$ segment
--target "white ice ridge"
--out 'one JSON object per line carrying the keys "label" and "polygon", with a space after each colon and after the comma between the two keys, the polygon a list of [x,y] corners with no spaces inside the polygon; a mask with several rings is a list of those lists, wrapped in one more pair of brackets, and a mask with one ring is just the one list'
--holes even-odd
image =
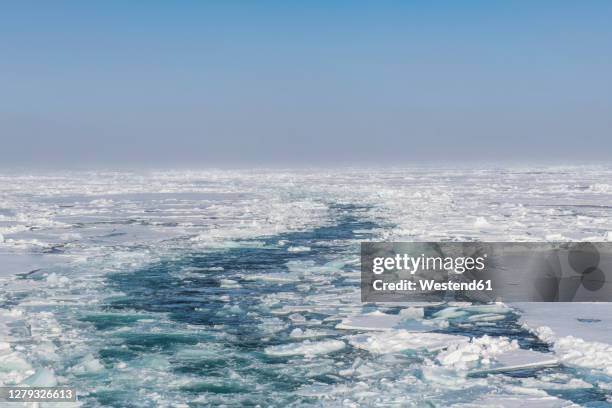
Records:
{"label": "white ice ridge", "polygon": [[274,346],[270,346],[265,349],[265,353],[270,356],[277,357],[284,357],[300,355],[307,357],[310,357],[322,354],[327,354],[341,350],[347,345],[343,341],[337,340],[328,340],[316,342],[305,340],[304,342],[298,343],[293,343]]}
{"label": "white ice ridge", "polygon": [[543,340],[551,344],[556,357],[563,363],[567,365],[603,371],[608,375],[612,375],[612,339],[610,335],[612,331],[612,304],[608,303],[518,303],[513,305],[522,311],[521,322]]}

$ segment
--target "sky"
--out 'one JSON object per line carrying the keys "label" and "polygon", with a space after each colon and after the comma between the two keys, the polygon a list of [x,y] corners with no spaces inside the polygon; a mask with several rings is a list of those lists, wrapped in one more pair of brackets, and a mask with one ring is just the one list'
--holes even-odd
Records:
{"label": "sky", "polygon": [[244,1],[58,1],[4,1],[0,7],[0,167],[36,166],[161,165],[213,166],[375,164],[400,166],[426,162],[467,161],[609,161],[612,150],[612,1]]}

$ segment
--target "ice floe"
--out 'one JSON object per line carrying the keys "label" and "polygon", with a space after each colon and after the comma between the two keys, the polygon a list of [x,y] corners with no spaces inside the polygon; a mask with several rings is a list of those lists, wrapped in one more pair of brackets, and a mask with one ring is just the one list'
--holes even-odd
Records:
{"label": "ice floe", "polygon": [[612,343],[610,339],[610,335],[612,328],[612,309],[609,303],[566,303],[532,304],[521,303],[515,305],[521,312],[521,322],[543,340],[551,344],[555,354],[563,364],[602,371],[612,376]]}
{"label": "ice floe", "polygon": [[402,316],[398,315],[392,315],[384,313],[380,311],[375,311],[361,315],[349,317],[343,320],[336,327],[337,329],[354,330],[364,330],[383,331],[395,329],[402,319]]}
{"label": "ice floe", "polygon": [[458,345],[470,341],[468,337],[440,333],[412,332],[405,330],[394,330],[389,331],[356,335],[348,337],[349,344],[354,347],[368,351],[375,354],[395,353],[410,350],[425,350],[430,352],[440,350],[454,345]]}
{"label": "ice floe", "polygon": [[322,354],[327,354],[341,350],[347,345],[344,342],[339,340],[328,340],[315,342],[306,339],[303,343],[293,343],[267,347],[264,352],[269,356],[278,357],[284,357],[300,355],[302,356],[309,357]]}

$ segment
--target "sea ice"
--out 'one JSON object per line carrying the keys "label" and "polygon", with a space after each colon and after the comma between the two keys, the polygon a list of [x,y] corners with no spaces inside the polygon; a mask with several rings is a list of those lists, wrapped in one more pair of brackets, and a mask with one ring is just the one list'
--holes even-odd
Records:
{"label": "sea ice", "polygon": [[310,338],[325,337],[333,334],[332,332],[320,330],[306,329],[303,330],[299,328],[294,328],[290,333],[290,337],[296,339],[303,339]]}
{"label": "sea ice", "polygon": [[288,253],[289,252],[295,253],[302,252],[308,252],[312,249],[310,247],[304,246],[291,246],[287,248]]}
{"label": "sea ice", "polygon": [[450,345],[447,349],[439,353],[436,358],[441,365],[451,367],[458,370],[466,370],[481,365],[489,366],[497,356],[510,351],[517,350],[519,347],[516,340],[510,341],[506,338],[502,337],[491,337],[486,335],[479,338],[473,338],[468,342]]}
{"label": "sea ice", "polygon": [[612,376],[612,344],[610,338],[610,332],[612,328],[612,309],[610,303],[558,303],[533,304],[523,303],[514,305],[522,311],[520,321],[544,341],[551,343],[554,353],[562,363],[574,366],[600,370]]}
{"label": "sea ice", "polygon": [[356,330],[368,330],[379,331],[392,330],[399,324],[402,319],[402,317],[398,315],[392,315],[377,311],[357,316],[348,317],[336,326],[337,329]]}
{"label": "sea ice", "polygon": [[53,387],[57,385],[57,380],[53,370],[48,368],[40,368],[31,376],[24,380],[24,383],[30,386],[35,387]]}
{"label": "sea ice", "polygon": [[433,315],[435,318],[446,319],[450,319],[459,317],[463,316],[467,314],[465,311],[461,310],[457,307],[448,307],[446,308],[434,313]]}
{"label": "sea ice", "polygon": [[301,343],[293,343],[267,347],[264,352],[268,355],[275,357],[285,357],[299,355],[310,357],[321,354],[327,354],[341,350],[347,345],[343,341],[335,340],[328,340],[316,342],[311,342],[309,339]]}
{"label": "sea ice", "polygon": [[465,343],[469,341],[468,337],[439,333],[415,332],[410,332],[406,330],[392,330],[384,332],[363,334],[347,337],[351,346],[368,351],[374,354],[381,354],[401,352],[407,350],[417,350],[436,351],[454,345]]}
{"label": "sea ice", "polygon": [[421,307],[409,307],[400,310],[399,314],[402,319],[412,319],[416,320],[423,319],[424,315],[424,309]]}
{"label": "sea ice", "polygon": [[89,354],[82,358],[80,362],[73,366],[70,370],[73,373],[77,375],[88,375],[95,374],[99,373],[105,369],[101,362],[97,359],[91,354]]}

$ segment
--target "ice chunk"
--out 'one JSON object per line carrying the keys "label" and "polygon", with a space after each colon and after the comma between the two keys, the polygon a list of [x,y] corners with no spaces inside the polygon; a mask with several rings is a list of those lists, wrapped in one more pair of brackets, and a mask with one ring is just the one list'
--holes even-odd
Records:
{"label": "ice chunk", "polygon": [[474,222],[474,226],[482,228],[483,227],[488,227],[492,225],[487,221],[488,220],[484,217],[480,216],[479,218],[478,216]]}
{"label": "ice chunk", "polygon": [[456,370],[450,368],[438,366],[428,366],[426,365],[421,368],[423,379],[429,382],[442,385],[450,388],[463,387],[469,379],[467,377],[467,372],[456,371]]}
{"label": "ice chunk", "polygon": [[220,282],[220,287],[223,288],[239,288],[242,286],[237,281],[230,279],[221,279]]}
{"label": "ice chunk", "polygon": [[323,354],[326,354],[341,350],[347,345],[344,342],[339,340],[329,340],[317,342],[311,342],[309,339],[301,343],[294,343],[267,347],[265,350],[265,354],[276,357],[285,357],[297,355],[302,355],[306,357]]}
{"label": "ice chunk", "polygon": [[343,321],[336,326],[337,329],[358,330],[368,330],[379,331],[392,330],[399,324],[402,319],[402,317],[398,315],[392,315],[377,311],[369,313],[351,317],[341,320]]}
{"label": "ice chunk", "polygon": [[440,352],[436,358],[443,366],[451,367],[458,370],[465,370],[480,365],[489,366],[492,360],[502,353],[518,349],[518,344],[516,340],[510,341],[504,337],[491,337],[486,335],[479,338],[472,338],[471,341],[458,344],[453,344],[449,346],[447,350]]}
{"label": "ice chunk", "polygon": [[465,310],[472,312],[486,313],[490,313],[503,314],[509,313],[513,310],[511,308],[502,303],[492,303],[494,304],[471,305],[464,307]]}
{"label": "ice chunk", "polygon": [[446,308],[441,310],[433,314],[434,318],[446,319],[450,319],[463,316],[467,314],[466,313],[465,311],[461,310],[457,307],[448,307]]}
{"label": "ice chunk", "polygon": [[329,336],[333,333],[327,331],[307,329],[303,330],[299,328],[296,328],[291,331],[290,336],[291,338],[300,339],[313,338]]}
{"label": "ice chunk", "polygon": [[64,276],[58,276],[55,272],[50,274],[46,277],[47,284],[48,283],[52,286],[66,286],[70,283],[70,279],[68,277]]}
{"label": "ice chunk", "polygon": [[306,318],[302,315],[299,313],[294,313],[288,316],[291,321],[295,323],[302,323],[306,322]]}
{"label": "ice chunk", "polygon": [[584,389],[593,388],[593,385],[579,378],[572,378],[567,375],[565,375],[558,373],[550,375],[545,375],[540,378],[522,378],[521,383],[523,387],[536,388],[546,390],[561,390]]}
{"label": "ice chunk", "polygon": [[48,341],[44,341],[35,347],[34,352],[37,358],[43,361],[56,361],[60,359],[56,352],[56,347],[52,342]]}
{"label": "ice chunk", "polygon": [[21,353],[17,352],[14,352],[6,354],[0,355],[0,372],[7,372],[16,371],[22,373],[32,369],[31,365],[27,362],[25,358]]}
{"label": "ice chunk", "polygon": [[468,318],[469,321],[487,321],[485,322],[502,320],[506,317],[503,315],[492,313],[485,313],[483,314],[476,314],[469,317]]}
{"label": "ice chunk", "polygon": [[399,314],[402,319],[412,319],[416,320],[421,319],[424,317],[424,309],[420,307],[407,307],[409,308],[402,309]]}
{"label": "ice chunk", "polygon": [[53,370],[48,368],[40,368],[32,375],[25,380],[24,379],[24,384],[34,387],[53,387],[57,385],[57,381]]}
{"label": "ice chunk", "polygon": [[437,318],[439,319],[435,319],[423,320],[422,323],[429,326],[436,327],[442,329],[448,328],[449,324],[448,320],[441,319]]}
{"label": "ice chunk", "polygon": [[536,395],[524,395],[513,393],[511,394],[491,394],[485,395],[469,403],[462,403],[454,404],[453,407],[460,408],[475,408],[488,407],[511,408],[579,408],[580,406],[569,401],[558,398],[547,394],[543,392]]}
{"label": "ice chunk", "polygon": [[558,358],[554,355],[550,353],[542,353],[531,350],[519,349],[512,349],[493,356],[493,360],[489,366],[485,368],[470,371],[470,374],[474,374],[488,372],[505,372],[526,369],[538,368],[555,366],[559,364]]}
{"label": "ice chunk", "polygon": [[96,374],[101,372],[105,369],[99,360],[95,358],[92,354],[88,354],[77,364],[70,369],[71,372],[77,375],[87,375]]}
{"label": "ice chunk", "polygon": [[293,273],[289,273],[282,272],[278,273],[258,274],[248,275],[250,274],[244,274],[243,279],[252,281],[256,281],[275,282],[282,283],[300,281],[300,275]]}
{"label": "ice chunk", "polygon": [[308,252],[312,249],[310,247],[306,246],[291,246],[287,248],[288,253],[289,252],[295,253],[302,252]]}
{"label": "ice chunk", "polygon": [[561,338],[554,342],[553,350],[559,358],[564,364],[580,367],[602,370],[607,374],[612,376],[612,344],[597,342],[589,342],[582,339],[571,336],[567,336]]}
{"label": "ice chunk", "polygon": [[372,333],[356,335],[348,337],[351,346],[368,351],[375,354],[395,353],[407,350],[419,350],[436,351],[447,347],[454,344],[468,343],[468,337],[440,333],[412,332],[405,330],[394,330],[377,333]]}

